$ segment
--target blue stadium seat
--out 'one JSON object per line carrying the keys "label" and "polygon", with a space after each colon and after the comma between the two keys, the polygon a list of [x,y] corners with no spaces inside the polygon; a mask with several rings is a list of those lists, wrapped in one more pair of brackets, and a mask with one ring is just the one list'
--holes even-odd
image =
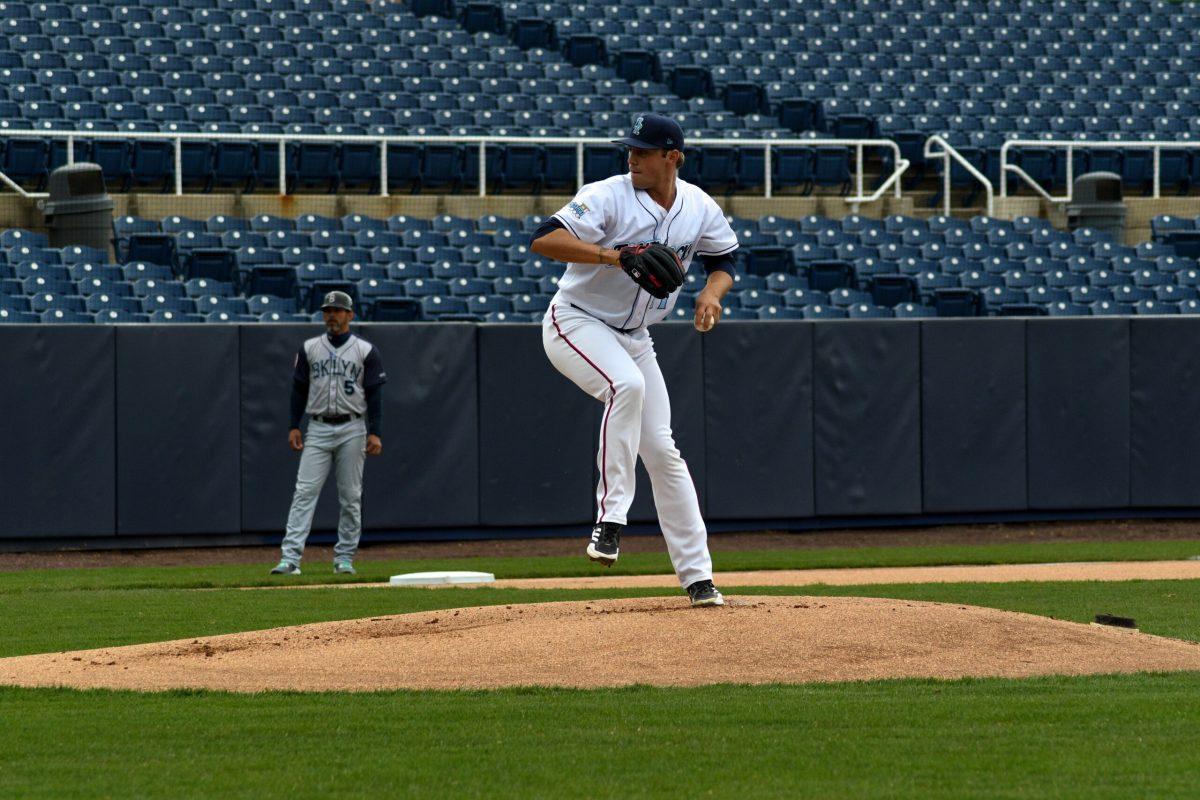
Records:
{"label": "blue stadium seat", "polygon": [[847,311],[843,308],[818,304],[805,306],[802,311],[804,319],[814,319],[812,320],[846,318],[848,315]]}
{"label": "blue stadium seat", "polygon": [[867,283],[867,287],[874,305],[890,308],[902,303],[915,302],[919,299],[917,280],[910,276],[904,275],[885,275],[873,276]]}
{"label": "blue stadium seat", "polygon": [[845,308],[857,303],[870,303],[872,299],[869,293],[855,289],[845,288],[840,288],[829,293],[830,302],[834,305],[841,308]]}
{"label": "blue stadium seat", "polygon": [[60,324],[86,324],[94,322],[94,317],[86,312],[59,308],[52,308],[39,312],[34,312],[34,319],[40,319],[41,323]]}
{"label": "blue stadium seat", "polygon": [[958,288],[936,289],[933,294],[933,306],[938,317],[969,317],[980,316],[982,312],[982,305],[979,293],[972,289]]}
{"label": "blue stadium seat", "polygon": [[849,149],[838,147],[818,147],[815,151],[813,170],[813,183],[818,186],[828,187],[839,186],[842,194],[848,193],[851,180],[851,171]]}
{"label": "blue stadium seat", "polygon": [[138,262],[149,263],[169,267],[173,271],[178,271],[178,266],[175,249],[175,237],[168,234],[160,234],[141,233],[131,235],[126,241],[122,258],[125,263]]}
{"label": "blue stadium seat", "polygon": [[896,306],[893,311],[894,316],[901,318],[925,318],[936,317],[937,313],[936,309],[928,306],[912,303],[906,303]]}
{"label": "blue stadium seat", "polygon": [[209,296],[230,297],[236,294],[235,285],[231,282],[225,282],[217,281],[206,278],[196,278],[185,281],[184,286],[186,296],[194,298]]}
{"label": "blue stadium seat", "polygon": [[552,22],[543,18],[523,16],[513,21],[509,30],[509,36],[517,46],[523,50],[534,48],[552,48],[556,43],[556,35],[554,26]]}
{"label": "blue stadium seat", "polygon": [[1090,316],[1091,310],[1088,306],[1075,304],[1068,302],[1056,302],[1050,304],[1046,307],[1049,316],[1055,317],[1066,316]]}
{"label": "blue stadium seat", "polygon": [[809,285],[813,290],[828,292],[838,288],[853,286],[854,280],[854,273],[853,266],[847,262],[824,260],[808,262],[806,272]]}
{"label": "blue stadium seat", "polygon": [[264,314],[294,315],[297,310],[297,303],[295,297],[281,297],[268,294],[248,296],[247,301],[247,306],[250,312],[261,319]]}
{"label": "blue stadium seat", "polygon": [[221,238],[214,234],[210,234],[204,231],[187,230],[179,233],[175,236],[175,245],[178,257],[182,262],[192,250],[204,248],[212,249],[221,247],[222,243]]}
{"label": "blue stadium seat", "polygon": [[318,264],[310,263],[299,265],[295,270],[296,278],[305,289],[305,294],[309,294],[306,287],[318,281],[341,281],[345,277],[341,267],[328,264]]}
{"label": "blue stadium seat", "polygon": [[807,283],[805,279],[797,275],[781,272],[776,272],[766,275],[766,286],[770,290],[781,294],[793,289],[803,289],[807,288]]}
{"label": "blue stadium seat", "polygon": [[443,189],[453,192],[457,190],[463,179],[463,153],[458,145],[430,144],[424,146],[421,162],[419,184],[421,189]]}
{"label": "blue stadium seat", "polygon": [[47,292],[32,295],[29,299],[31,311],[39,314],[51,310],[57,310],[69,312],[86,312],[86,301],[82,296],[74,295],[64,295]]}
{"label": "blue stadium seat", "polygon": [[543,313],[549,308],[550,298],[549,296],[537,294],[529,295],[516,295],[512,297],[513,307],[513,311],[521,313],[538,314]]}
{"label": "blue stadium seat", "polygon": [[26,188],[35,191],[41,191],[48,181],[49,155],[49,143],[41,139],[9,138],[3,149],[3,172],[9,177]]}
{"label": "blue stadium seat", "polygon": [[297,293],[298,279],[295,269],[290,267],[268,266],[252,266],[248,269],[244,268],[246,293],[250,295],[270,295],[282,298],[295,298]]}
{"label": "blue stadium seat", "polygon": [[109,262],[108,251],[85,246],[73,245],[62,249],[60,259],[62,264],[69,266],[77,264],[104,264]]}
{"label": "blue stadium seat", "polygon": [[608,65],[608,56],[604,41],[601,37],[588,34],[580,34],[567,37],[563,44],[563,55],[568,62],[576,66],[583,66],[589,64]]}
{"label": "blue stadium seat", "polygon": [[849,306],[847,310],[849,318],[855,319],[890,318],[895,315],[891,308],[872,305],[865,303],[860,303]]}
{"label": "blue stadium seat", "polygon": [[784,304],[789,307],[800,308],[811,305],[823,305],[829,303],[829,297],[826,292],[816,291],[808,289],[791,289],[784,293]]}
{"label": "blue stadium seat", "polygon": [[370,306],[370,317],[373,321],[390,322],[398,322],[417,321],[424,318],[421,302],[415,299],[395,297],[384,297],[376,300]]}
{"label": "blue stadium seat", "polygon": [[[71,279],[78,281],[93,279],[99,279],[107,282],[124,281],[124,276],[121,267],[105,263],[85,263],[72,264],[69,269]],[[0,274],[3,274],[3,269],[0,269]]]}
{"label": "blue stadium seat", "polygon": [[439,279],[418,277],[402,279],[406,296],[419,298],[438,295],[447,295],[450,289],[447,282]]}
{"label": "blue stadium seat", "polygon": [[781,100],[778,106],[777,112],[781,126],[795,132],[823,131],[825,127],[823,107],[819,101],[794,97]]}
{"label": "blue stadium seat", "polygon": [[584,150],[584,180],[589,183],[601,180],[626,171],[625,159],[623,150],[610,146],[587,146]]}
{"label": "blue stadium seat", "polygon": [[209,249],[199,248],[191,251],[185,260],[184,269],[184,274],[187,279],[204,278],[226,283],[234,281],[237,269],[237,259],[235,253],[225,249]]}
{"label": "blue stadium seat", "polygon": [[333,217],[328,217],[311,214],[306,214],[296,219],[296,230],[301,232],[334,231],[338,231],[342,230],[342,224],[340,219]]}
{"label": "blue stadium seat", "polygon": [[468,314],[467,302],[460,298],[443,297],[439,294],[422,298],[420,302],[423,315],[427,318],[437,319],[450,315]]}
{"label": "blue stadium seat", "polygon": [[[784,306],[772,305],[766,305],[755,309],[730,309],[730,313],[722,315],[728,319],[738,319],[740,314],[752,315],[745,318],[756,318],[762,320],[773,320],[804,319],[804,313],[802,309]],[[683,320],[690,321],[694,315],[694,311],[676,308],[677,316]]]}

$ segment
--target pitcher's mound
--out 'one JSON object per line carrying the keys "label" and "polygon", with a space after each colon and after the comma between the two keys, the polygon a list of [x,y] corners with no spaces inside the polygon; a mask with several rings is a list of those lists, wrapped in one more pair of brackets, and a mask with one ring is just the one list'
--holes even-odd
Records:
{"label": "pitcher's mound", "polygon": [[1200,645],[1140,633],[976,607],[870,598],[830,597],[736,597],[724,608],[691,609],[684,598],[672,597],[466,608],[337,622],[135,646],[0,659],[0,684],[163,690],[184,687],[239,691],[497,688],[518,685],[593,687],[639,684],[690,686],[700,684],[835,681],[906,677],[1023,676],[1185,670],[1200,670]]}

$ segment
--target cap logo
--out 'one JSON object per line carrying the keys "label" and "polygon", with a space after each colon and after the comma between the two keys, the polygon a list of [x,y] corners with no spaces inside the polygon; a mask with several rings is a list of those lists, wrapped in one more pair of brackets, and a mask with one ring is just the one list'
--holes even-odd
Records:
{"label": "cap logo", "polygon": [[334,293],[332,292],[326,295],[325,302],[327,304],[333,304],[337,299]]}
{"label": "cap logo", "polygon": [[643,116],[638,116],[635,121],[632,131],[632,135],[636,136],[640,135],[643,126],[644,118]]}

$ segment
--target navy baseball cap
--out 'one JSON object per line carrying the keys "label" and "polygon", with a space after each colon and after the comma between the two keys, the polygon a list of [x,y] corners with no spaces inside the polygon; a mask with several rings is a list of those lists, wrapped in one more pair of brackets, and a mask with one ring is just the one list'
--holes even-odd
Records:
{"label": "navy baseball cap", "polygon": [[330,291],[325,296],[321,308],[323,310],[327,308],[337,308],[352,311],[353,307],[352,299],[347,293],[339,291]]}
{"label": "navy baseball cap", "polygon": [[614,143],[636,148],[648,149],[682,150],[684,146],[683,132],[679,124],[669,117],[654,113],[646,113],[636,117],[629,136],[611,141]]}

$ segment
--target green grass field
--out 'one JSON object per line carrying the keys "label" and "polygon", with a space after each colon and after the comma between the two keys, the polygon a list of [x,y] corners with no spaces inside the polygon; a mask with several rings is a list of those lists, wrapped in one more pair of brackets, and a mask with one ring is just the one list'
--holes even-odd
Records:
{"label": "green grass field", "polygon": [[[494,692],[268,693],[252,695],[0,689],[0,797],[819,797],[828,798],[1196,797],[1200,777],[1200,673],[949,682],[907,680],[807,686],[642,688],[597,691],[514,689]],[[231,587],[266,582],[263,567],[50,570],[0,574],[0,656],[96,647],[466,605],[663,594],[663,590],[342,589],[247,591]],[[1145,632],[1200,641],[1200,581],[738,588],[734,593],[860,595],[966,603],[1089,622],[1099,612],[1133,616]],[[717,554],[718,569],[1181,558],[1194,554],[1189,542],[862,549]],[[505,576],[589,573],[589,566],[560,558],[363,564],[359,579],[378,580],[401,570],[481,567]],[[622,565],[627,572],[661,572],[666,558],[644,555]],[[186,586],[224,586],[203,592]]]}
{"label": "green grass field", "polygon": [[[479,570],[494,573],[497,578],[570,577],[597,574],[595,565],[580,557],[510,557],[373,561],[360,559],[356,576],[334,576],[329,562],[305,561],[302,576],[287,579],[266,574],[275,563],[276,552],[265,552],[262,565],[183,567],[127,567],[78,570],[47,569],[0,573],[0,593],[85,589],[211,588],[278,585],[285,580],[290,584],[363,583],[386,581],[391,575],[408,572],[444,569]],[[1187,540],[1062,542],[1018,544],[837,548],[768,551],[714,552],[714,565],[718,571],[1039,563],[1105,561],[1177,560],[1200,556],[1200,542]],[[643,554],[625,554],[605,575],[665,574],[672,571],[666,553]]]}

